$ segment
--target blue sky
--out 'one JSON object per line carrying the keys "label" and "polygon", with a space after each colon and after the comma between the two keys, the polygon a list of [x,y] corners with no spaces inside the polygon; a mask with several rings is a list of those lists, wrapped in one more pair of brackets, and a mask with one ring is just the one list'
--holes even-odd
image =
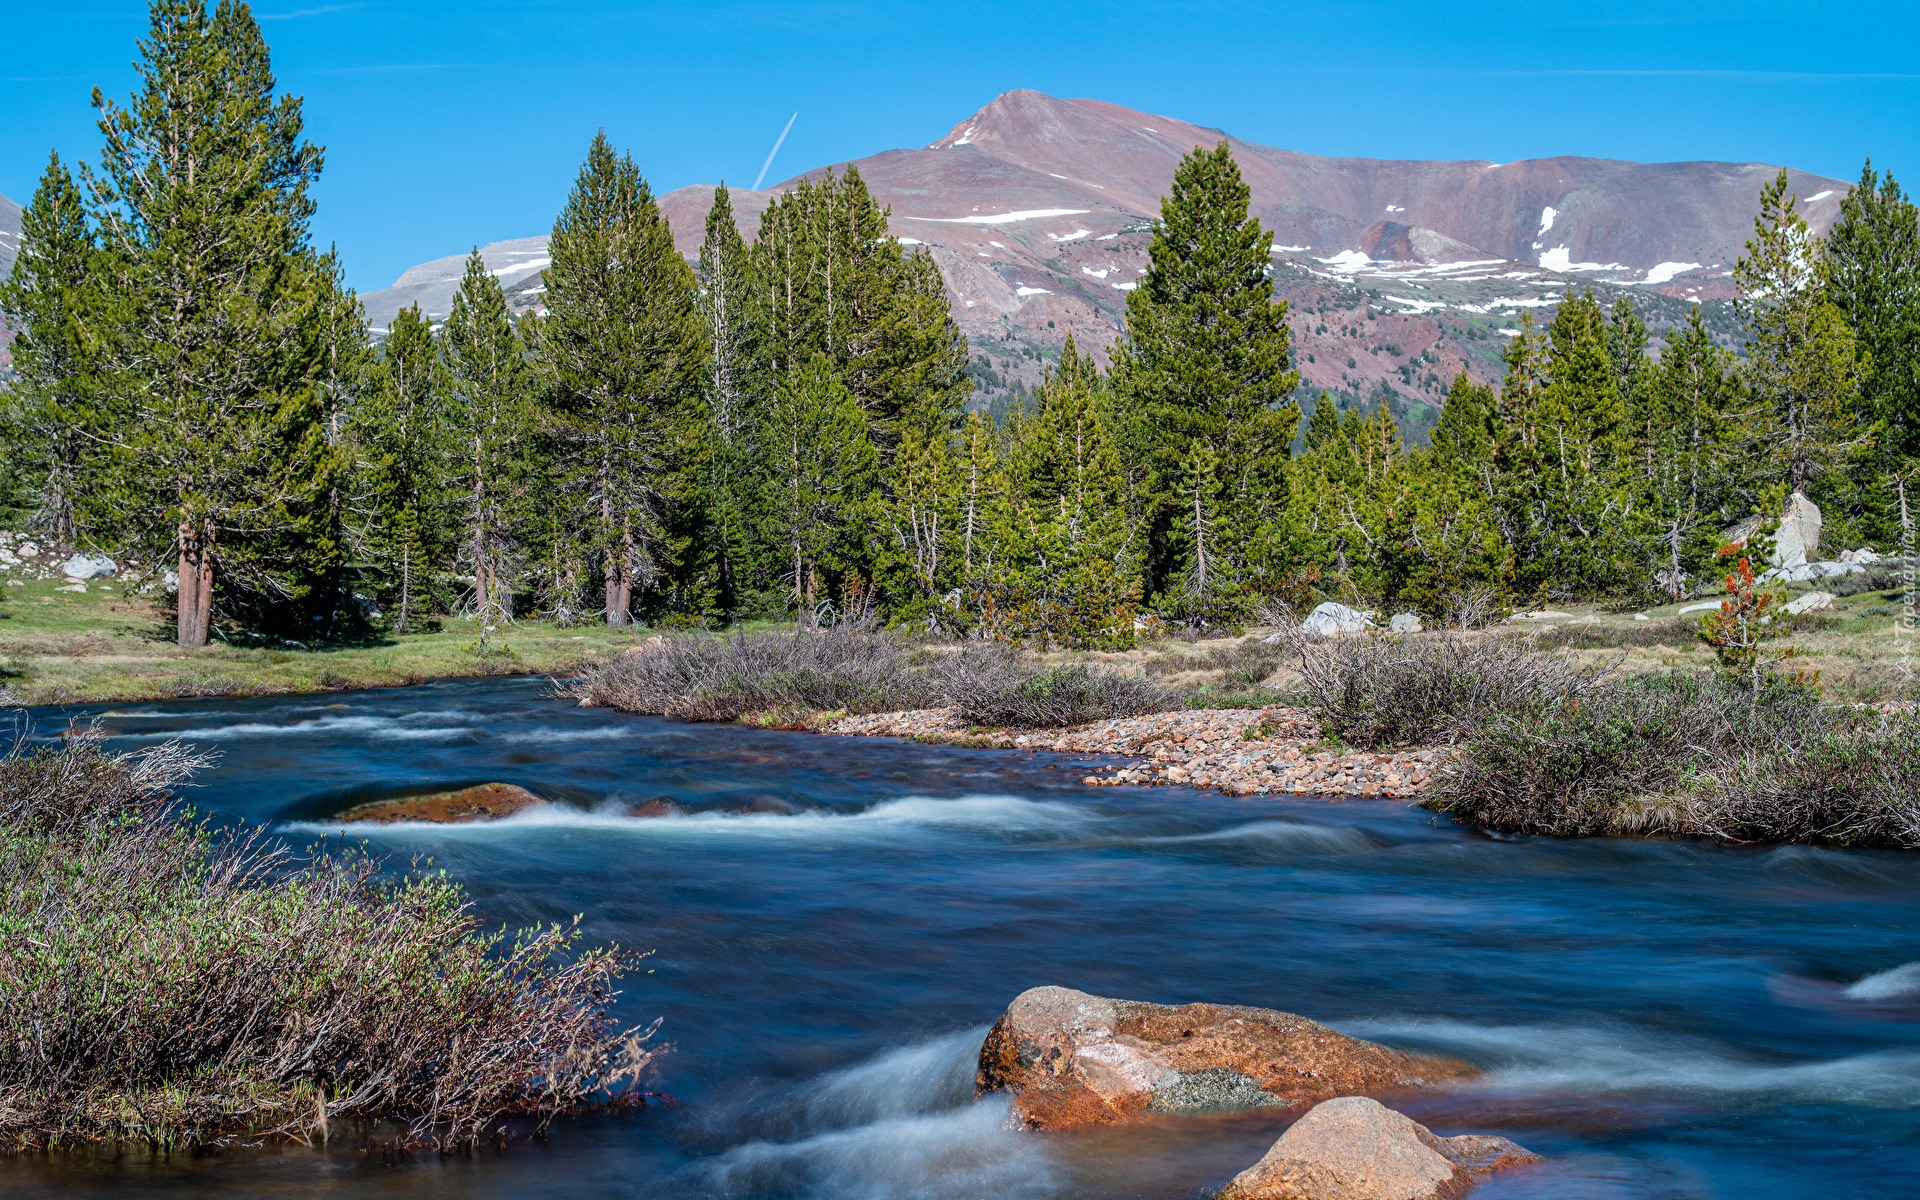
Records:
{"label": "blue sky", "polygon": [[[768,181],[825,163],[932,141],[1002,91],[1019,87],[1104,99],[1304,152],[1396,158],[1517,158],[1564,154],[1655,161],[1703,159],[1771,161],[1852,180],[1867,156],[1920,186],[1920,3],[1891,2],[1561,3],[1479,0],[1420,3],[1013,4],[990,1],[664,5],[506,0],[271,0],[258,6],[284,89],[305,97],[309,135],[328,149],[315,236],[340,246],[357,289],[384,288],[409,264],[548,228],[596,126],[633,153],[658,192],[719,179],[749,185],[786,119],[800,112]],[[70,160],[98,155],[88,92],[128,93],[145,4],[100,0],[58,5],[18,2],[0,25],[0,192],[24,204],[52,146]]]}

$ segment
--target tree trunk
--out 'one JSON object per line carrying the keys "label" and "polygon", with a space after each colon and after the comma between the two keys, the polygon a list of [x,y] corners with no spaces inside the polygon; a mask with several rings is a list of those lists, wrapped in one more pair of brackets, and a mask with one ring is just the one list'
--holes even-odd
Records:
{"label": "tree trunk", "polygon": [[612,628],[629,625],[632,596],[632,579],[630,570],[617,554],[610,553],[605,556],[604,569],[606,602],[605,609],[606,624]]}
{"label": "tree trunk", "polygon": [[210,529],[195,530],[191,523],[183,521],[179,528],[180,551],[178,566],[177,643],[182,646],[202,646],[208,643],[213,568],[212,559],[213,537]]}
{"label": "tree trunk", "polygon": [[411,544],[402,545],[402,586],[396,633],[403,635],[407,632],[410,603],[410,556]]}

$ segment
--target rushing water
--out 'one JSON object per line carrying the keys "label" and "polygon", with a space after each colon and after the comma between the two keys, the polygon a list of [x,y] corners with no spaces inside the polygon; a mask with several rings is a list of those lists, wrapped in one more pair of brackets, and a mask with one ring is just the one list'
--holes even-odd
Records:
{"label": "rushing water", "polygon": [[[312,818],[390,786],[508,781],[577,805],[481,825],[356,827],[355,834],[400,862],[422,853],[465,883],[486,920],[524,925],[585,914],[589,936],[659,952],[619,1002],[632,1023],[660,1015],[677,1046],[659,1082],[679,1103],[626,1117],[558,1124],[548,1141],[443,1158],[385,1161],[346,1149],[230,1150],[220,1154],[0,1160],[0,1191],[12,1196],[563,1197],[1202,1197],[1258,1158],[1285,1125],[1284,1112],[1169,1119],[1144,1128],[1047,1135],[1007,1132],[1004,1100],[972,1101],[971,1068],[983,1031],[1017,992],[1042,983],[1168,1003],[1202,1000],[1286,1009],[1395,1045],[1461,1054],[1489,1071],[1475,1083],[1395,1104],[1442,1133],[1499,1132],[1551,1157],[1547,1166],[1494,1179],[1476,1198],[1806,1198],[1920,1195],[1920,856],[1801,848],[1735,849],[1665,842],[1490,840],[1395,803],[1237,799],[1176,789],[1084,789],[1075,759],[669,723],[544,700],[542,681],[513,678],[324,697],[129,705],[98,711],[120,750],[176,736],[221,753],[191,802],[223,819],[269,822],[302,844],[341,832]],[[693,815],[657,820],[610,814],[661,797]]]}

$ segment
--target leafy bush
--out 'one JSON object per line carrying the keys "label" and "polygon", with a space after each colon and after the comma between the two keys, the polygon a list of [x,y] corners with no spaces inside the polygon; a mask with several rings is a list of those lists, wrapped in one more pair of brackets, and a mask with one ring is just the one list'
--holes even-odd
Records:
{"label": "leafy bush", "polygon": [[1424,803],[1462,820],[1496,830],[1578,836],[1676,827],[1671,814],[1656,810],[1662,801],[1713,786],[1706,777],[1747,760],[1769,758],[1827,723],[1815,692],[1787,684],[1765,687],[1756,695],[1740,682],[1717,675],[1671,673],[1633,678],[1562,701],[1546,701],[1489,712],[1467,739],[1453,767],[1437,778]]}
{"label": "leafy bush", "polygon": [[1372,749],[1457,738],[1473,729],[1488,714],[1532,707],[1585,694],[1611,671],[1613,664],[1582,666],[1567,656],[1531,650],[1525,634],[1464,635],[1455,633],[1325,638],[1295,630],[1283,640],[1298,660],[1302,685],[1324,730],[1351,745]]}
{"label": "leafy bush", "polygon": [[235,1135],[325,1136],[331,1122],[399,1121],[410,1144],[465,1145],[496,1132],[502,1118],[518,1115],[538,1123],[595,1100],[626,1103],[662,1049],[646,1045],[653,1030],[619,1029],[608,1017],[612,983],[636,957],[612,948],[567,958],[578,938],[572,928],[526,931],[510,940],[482,933],[459,888],[439,876],[384,882],[376,863],[361,857],[300,859],[253,836],[219,836],[170,816],[171,790],[203,763],[169,744],[134,756],[108,756],[90,732],[57,748],[0,757],[0,1075],[0,1146],[15,1150],[102,1139],[189,1145]]}
{"label": "leafy bush", "polygon": [[1849,846],[1878,846],[1920,849],[1920,718],[1906,714],[1851,728],[1824,728],[1807,734],[1798,746],[1746,758],[1712,797],[1691,809],[1688,831],[1731,841],[1807,841]]}

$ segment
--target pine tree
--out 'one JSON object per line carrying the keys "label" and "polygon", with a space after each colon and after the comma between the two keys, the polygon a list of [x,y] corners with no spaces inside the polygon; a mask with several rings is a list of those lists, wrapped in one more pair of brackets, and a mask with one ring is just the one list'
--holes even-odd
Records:
{"label": "pine tree", "polygon": [[1154,433],[1154,534],[1147,581],[1154,591],[1182,590],[1203,606],[1261,560],[1285,503],[1285,466],[1300,413],[1287,399],[1299,381],[1291,366],[1287,303],[1275,301],[1268,268],[1271,237],[1249,213],[1250,193],[1224,140],[1213,149],[1196,149],[1180,162],[1152,238],[1148,276],[1127,300],[1128,337],[1117,353],[1116,378]]}
{"label": "pine tree", "polygon": [[437,580],[452,567],[458,534],[452,523],[446,480],[448,467],[460,448],[452,441],[445,408],[444,382],[434,333],[416,305],[400,311],[391,322],[377,359],[368,370],[364,400],[349,423],[348,436],[361,453],[358,506],[367,531],[360,540],[392,580],[385,597],[397,632],[405,633],[418,617],[434,607]]}
{"label": "pine tree", "polygon": [[1857,409],[1862,380],[1852,331],[1822,286],[1821,248],[1796,206],[1783,168],[1777,180],[1763,188],[1755,235],[1733,272],[1740,297],[1735,304],[1749,331],[1746,375],[1760,412],[1749,443],[1756,458],[1769,464],[1773,477],[1794,492],[1863,451],[1872,442],[1872,423],[1860,421]]}
{"label": "pine tree", "polygon": [[698,304],[710,350],[705,383],[704,490],[712,528],[721,605],[730,616],[736,614],[761,582],[753,535],[756,508],[755,487],[764,392],[763,373],[759,359],[761,326],[756,313],[750,251],[738,231],[728,188],[716,187],[700,255],[701,290]]}
{"label": "pine tree", "polygon": [[300,100],[276,98],[267,48],[247,7],[223,0],[210,16],[200,0],[153,0],[150,37],[140,44],[142,88],[124,108],[93,93],[106,146],[100,174],[85,172],[105,254],[103,287],[114,307],[102,316],[115,332],[103,355],[102,386],[116,426],[96,432],[108,445],[108,481],[83,499],[82,526],[138,555],[173,549],[179,564],[178,637],[182,645],[205,644],[217,586],[268,600],[300,600],[311,585],[302,556],[287,556],[288,542],[313,535],[315,511],[324,514],[340,460],[327,439],[318,387],[327,359],[325,306],[330,284],[306,237],[313,205],[306,192],[321,168],[321,150],[303,141]]}
{"label": "pine tree", "polygon": [[56,152],[22,215],[22,246],[10,278],[0,284],[0,311],[18,333],[10,347],[17,379],[0,399],[0,427],[10,475],[0,509],[21,505],[34,528],[42,529],[53,545],[65,551],[75,546],[75,500],[82,489],[88,451],[87,427],[95,419],[89,408],[96,381],[97,340],[88,333],[86,315],[99,301],[96,276],[101,266],[82,195]]}
{"label": "pine tree", "polygon": [[1896,545],[1903,537],[1900,515],[1900,481],[1920,478],[1920,212],[1890,175],[1880,176],[1868,162],[1859,183],[1841,202],[1841,216],[1827,237],[1822,258],[1825,293],[1848,323],[1866,368],[1861,389],[1860,417],[1878,429],[1877,444],[1857,458],[1850,470],[1844,511],[1834,533],[1844,538],[1848,524],[1861,540]]}
{"label": "pine tree", "polygon": [[1439,419],[1428,442],[1435,458],[1453,468],[1469,471],[1486,462],[1493,451],[1497,434],[1496,419],[1497,398],[1492,388],[1474,383],[1463,371],[1457,376],[1450,389]]}
{"label": "pine tree", "polygon": [[607,624],[628,624],[636,590],[660,578],[675,557],[667,538],[668,505],[688,492],[687,433],[707,367],[707,353],[695,302],[696,278],[674,246],[671,230],[630,157],[617,157],[602,133],[596,136],[549,243],[552,264],[544,273],[546,310],[535,349],[547,387],[549,428],[556,450],[563,523],[579,530],[585,547],[602,564]]}
{"label": "pine tree", "polygon": [[345,622],[359,623],[362,617],[361,600],[349,594],[347,550],[355,535],[349,528],[352,454],[346,443],[346,429],[358,400],[357,390],[367,371],[371,350],[364,307],[345,282],[345,270],[335,249],[331,249],[317,261],[319,295],[313,326],[323,352],[316,379],[325,434],[335,469],[330,474],[324,509],[310,514],[302,544],[287,547],[290,554],[305,558],[305,572],[313,581],[309,616],[322,623],[327,637],[335,636]]}
{"label": "pine tree", "polygon": [[530,461],[533,383],[522,338],[510,318],[498,278],[489,272],[477,249],[470,256],[442,333],[451,452],[445,481],[454,494],[460,532],[459,560],[472,572],[471,612],[489,625],[513,618],[513,557],[529,536],[531,496],[538,464]]}
{"label": "pine tree", "polygon": [[1034,408],[1009,420],[1002,464],[1006,501],[991,580],[1002,635],[1070,645],[1125,649],[1133,644],[1133,610],[1140,600],[1140,573],[1125,509],[1125,484],[1104,381],[1090,358],[1080,355],[1070,335],[1061,352],[1060,368],[1048,372],[1034,395]]}
{"label": "pine tree", "polygon": [[763,215],[753,255],[756,310],[762,321],[761,357],[771,390],[794,390],[820,357],[865,415],[867,434],[883,469],[872,508],[875,530],[853,554],[851,567],[880,582],[890,607],[901,613],[927,611],[945,585],[929,565],[938,559],[937,544],[928,541],[928,490],[941,477],[962,404],[969,393],[966,343],[953,320],[938,267],[926,252],[907,253],[887,232],[887,212],[874,203],[857,171],[803,181],[779,196]]}
{"label": "pine tree", "polygon": [[851,565],[852,538],[865,519],[877,476],[878,454],[867,432],[867,421],[856,398],[833,374],[831,361],[819,354],[798,370],[782,374],[769,414],[764,448],[768,495],[769,538],[784,548],[788,561],[789,595],[803,621],[811,621],[824,598],[818,594],[822,568],[832,572]]}
{"label": "pine tree", "polygon": [[1685,328],[1668,333],[1666,348],[1646,387],[1647,429],[1642,458],[1647,476],[1650,527],[1655,537],[1655,582],[1670,599],[1684,598],[1693,579],[1710,570],[1719,543],[1718,530],[1739,515],[1732,508],[1741,481],[1734,454],[1743,397],[1733,355],[1714,345],[1697,306],[1690,311]]}
{"label": "pine tree", "polygon": [[764,351],[769,370],[781,376],[808,369],[814,355],[823,355],[869,417],[870,436],[885,458],[903,440],[905,423],[953,424],[969,390],[966,343],[950,313],[944,283],[929,253],[907,253],[887,231],[888,212],[874,203],[857,169],[840,176],[829,171],[816,180],[804,180],[777,198],[763,215],[755,248],[755,276],[766,319]]}
{"label": "pine tree", "polygon": [[1337,408],[1327,392],[1322,391],[1306,423],[1304,438],[1305,447],[1310,452],[1320,449],[1338,434],[1340,416]]}

